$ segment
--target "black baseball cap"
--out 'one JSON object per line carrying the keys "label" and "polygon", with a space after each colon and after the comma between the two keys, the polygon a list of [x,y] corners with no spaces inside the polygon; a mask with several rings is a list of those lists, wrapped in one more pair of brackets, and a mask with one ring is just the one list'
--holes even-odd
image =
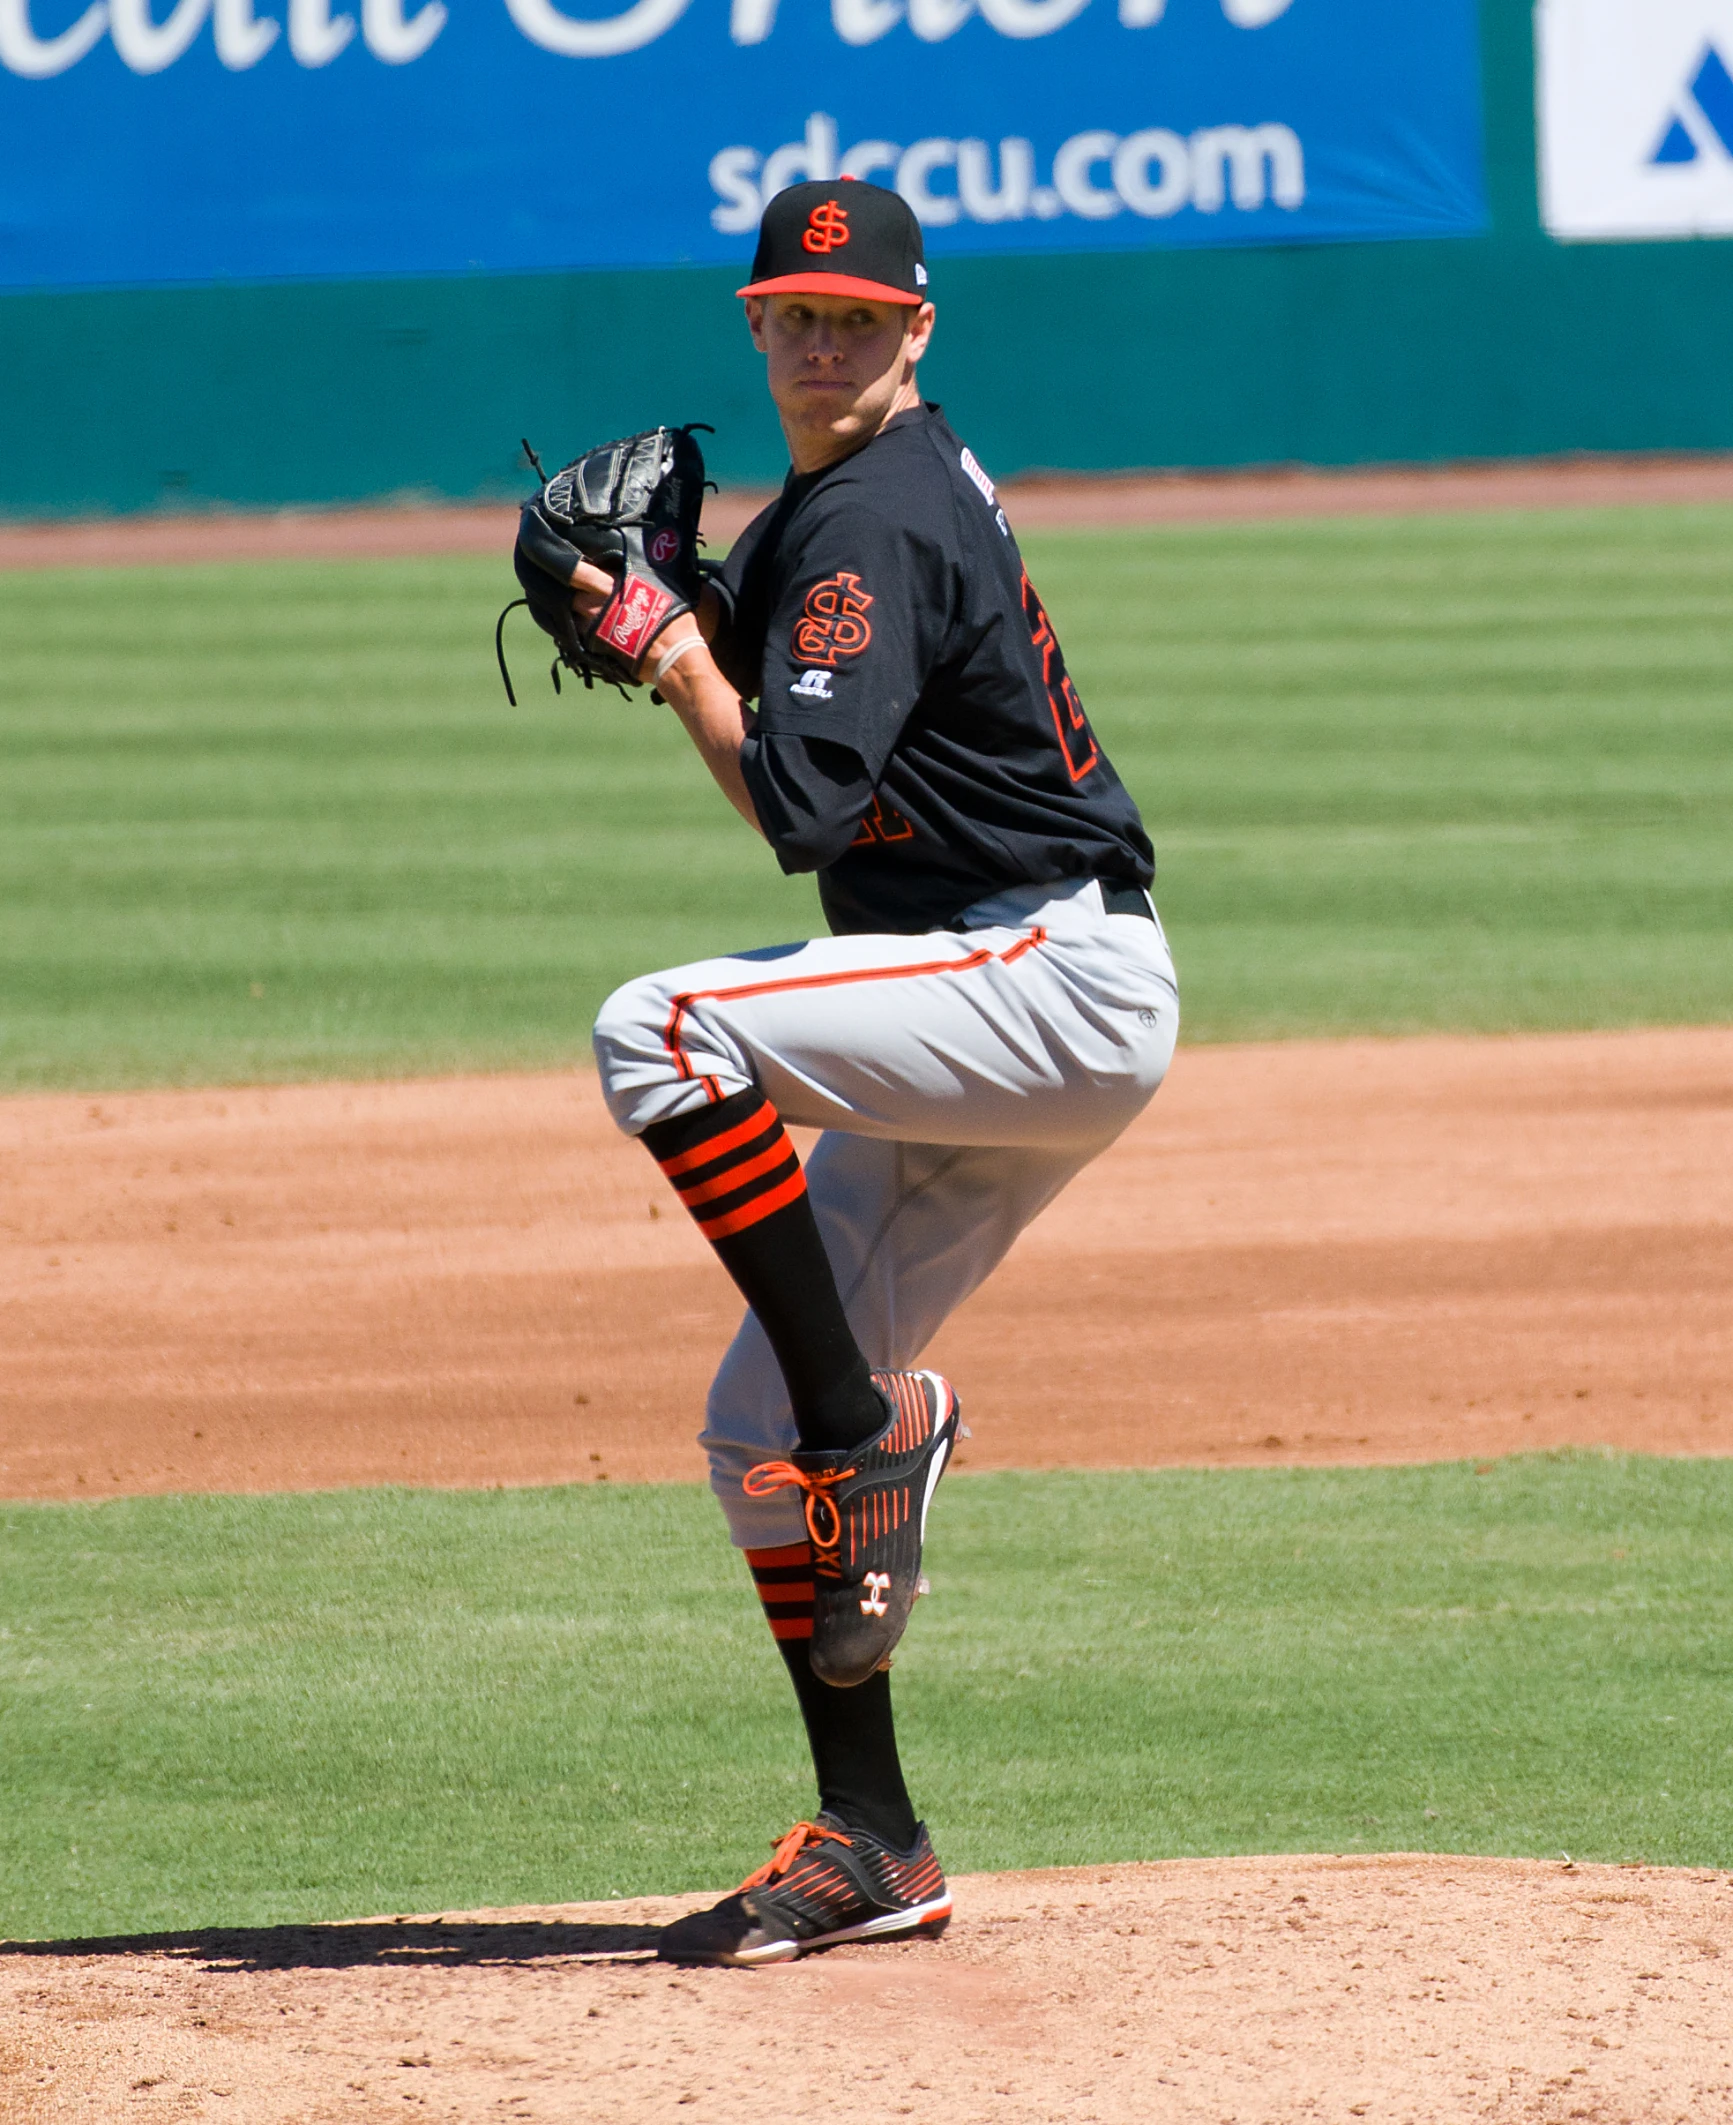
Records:
{"label": "black baseball cap", "polygon": [[736,291],[741,296],[805,293],[849,296],[913,305],[926,301],[927,276],[920,224],[906,201],[894,191],[847,177],[827,182],[808,181],[780,191],[764,209],[750,283]]}

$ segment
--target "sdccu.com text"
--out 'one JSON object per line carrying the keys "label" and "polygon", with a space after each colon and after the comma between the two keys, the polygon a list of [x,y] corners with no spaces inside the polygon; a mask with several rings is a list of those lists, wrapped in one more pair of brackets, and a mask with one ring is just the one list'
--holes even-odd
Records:
{"label": "sdccu.com text", "polygon": [[924,225],[998,224],[1072,216],[1101,222],[1126,212],[1147,219],[1166,219],[1186,208],[1212,215],[1225,207],[1252,213],[1270,204],[1292,212],[1305,202],[1305,163],[1300,138],[1284,123],[1224,124],[1181,133],[1158,126],[1123,134],[1091,129],[1072,136],[1057,146],[1043,175],[1034,143],[1021,136],[1000,140],[924,138],[905,146],[883,139],[863,139],[840,153],[837,123],[824,113],[813,113],[801,139],[763,153],[747,145],[725,147],[710,160],[708,175],[718,199],[709,219],[720,233],[747,233],[756,227],[766,200],[794,183],[848,176],[891,186],[903,195]]}

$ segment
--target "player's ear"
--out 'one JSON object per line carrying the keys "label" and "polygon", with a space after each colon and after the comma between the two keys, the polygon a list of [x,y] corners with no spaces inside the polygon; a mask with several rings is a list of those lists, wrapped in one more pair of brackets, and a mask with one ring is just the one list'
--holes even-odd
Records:
{"label": "player's ear", "polygon": [[911,363],[918,362],[927,350],[936,320],[935,305],[926,301],[913,311],[905,338],[905,355]]}
{"label": "player's ear", "polygon": [[765,305],[764,297],[744,297],[745,312],[749,330],[755,348],[762,353],[767,351],[764,333]]}

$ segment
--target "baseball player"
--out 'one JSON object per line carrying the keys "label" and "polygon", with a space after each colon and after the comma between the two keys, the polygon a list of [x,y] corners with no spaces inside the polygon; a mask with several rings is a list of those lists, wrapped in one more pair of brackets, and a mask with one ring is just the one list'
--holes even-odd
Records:
{"label": "baseball player", "polygon": [[[787,484],[706,581],[683,551],[696,522],[691,438],[665,429],[591,455],[525,509],[517,561],[529,604],[575,659],[607,657],[672,706],[725,795],[788,872],[815,871],[831,937],[703,961],[633,981],[607,999],[594,1032],[603,1091],[619,1127],[643,1141],[737,1283],[749,1309],[710,1391],[702,1441],[735,1544],[743,1550],[801,1705],[821,1804],[730,1897],[666,1930],[660,1952],[673,1961],[744,1964],[784,1960],[839,1941],[942,1932],[951,1897],[899,1767],[888,1666],[918,1591],[925,1516],[958,1434],[958,1396],[917,1359],[937,1329],[1059,1190],[1142,1110],[1168,1069],[1179,1021],[1174,969],[1151,900],[1152,852],[1137,811],[1094,735],[989,476],[916,385],[934,324],[918,221],[897,194],[848,179],[785,189],[765,209],[745,310],[792,457]],[[629,500],[611,546],[573,528],[602,492]],[[823,1131],[803,1172],[784,1125]]]}

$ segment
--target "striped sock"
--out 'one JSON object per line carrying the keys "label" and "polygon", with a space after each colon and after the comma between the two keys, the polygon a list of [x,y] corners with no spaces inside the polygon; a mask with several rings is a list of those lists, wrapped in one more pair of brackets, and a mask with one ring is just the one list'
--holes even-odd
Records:
{"label": "striped sock", "polygon": [[814,1587],[811,1544],[802,1542],[783,1547],[745,1551],[746,1558],[773,1637],[780,1643],[810,1640],[813,1633]]}
{"label": "striped sock", "polygon": [[773,1103],[754,1088],[646,1129],[643,1140],[734,1280],[767,1336],[784,1378],[802,1448],[818,1451],[848,1451],[883,1428],[887,1415],[847,1320],[811,1206],[801,1165]]}
{"label": "striped sock", "polygon": [[744,1552],[771,1631],[782,1654],[803,1715],[822,1807],[852,1825],[868,1830],[901,1852],[912,1845],[919,1831],[900,1765],[887,1672],[874,1673],[865,1684],[846,1690],[830,1687],[811,1673],[807,1652],[813,1625],[814,1588],[811,1545],[804,1543]]}
{"label": "striped sock", "polygon": [[774,1106],[761,1095],[748,1095],[754,1103],[744,1117],[686,1149],[657,1160],[702,1232],[713,1243],[742,1233],[806,1193],[804,1174]]}

